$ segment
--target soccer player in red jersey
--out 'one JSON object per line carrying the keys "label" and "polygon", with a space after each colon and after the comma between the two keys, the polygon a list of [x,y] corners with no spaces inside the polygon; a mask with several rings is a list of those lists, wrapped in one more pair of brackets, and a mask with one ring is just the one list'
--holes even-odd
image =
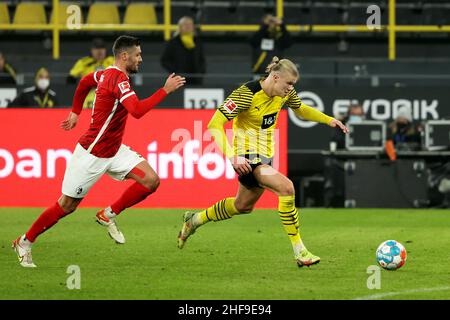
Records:
{"label": "soccer player in red jersey", "polygon": [[92,88],[97,87],[90,127],[87,131],[79,140],[72,157],[67,166],[62,187],[62,194],[58,201],[44,211],[25,234],[14,240],[12,245],[18,256],[20,263],[23,267],[36,267],[32,260],[31,247],[39,235],[52,227],[60,219],[74,211],[91,188],[100,178],[105,173],[117,180],[134,179],[135,183],[130,186],[118,200],[96,214],[96,221],[107,228],[110,236],[118,243],[125,243],[125,238],[118,228],[115,219],[123,210],[136,204],[143,200],[157,189],[159,185],[159,178],[146,160],[127,146],[122,144],[122,139],[128,114],[136,118],[140,118],[157,105],[169,94],[184,85],[185,78],[172,74],[167,78],[165,85],[148,98],[139,100],[130,84],[129,75],[138,72],[138,67],[142,61],[140,43],[138,39],[130,36],[120,36],[113,45],[113,51],[115,59],[114,65],[104,70],[92,73],[82,78],[76,90],[73,101],[73,106],[68,118],[61,123],[61,129],[70,130],[75,127],[85,98]]}

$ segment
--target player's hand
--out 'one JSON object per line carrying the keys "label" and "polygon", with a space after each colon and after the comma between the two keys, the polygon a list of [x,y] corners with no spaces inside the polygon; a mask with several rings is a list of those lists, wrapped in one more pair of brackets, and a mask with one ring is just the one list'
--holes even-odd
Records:
{"label": "player's hand", "polygon": [[167,79],[163,88],[167,93],[168,94],[169,94],[174,91],[183,86],[186,82],[185,78],[177,75],[174,74],[176,73],[172,73]]}
{"label": "player's hand", "polygon": [[64,130],[68,131],[75,127],[78,121],[78,115],[72,112],[70,112],[68,118],[65,120],[61,122],[60,127]]}
{"label": "player's hand", "polygon": [[349,129],[343,124],[342,123],[342,122],[336,119],[334,119],[330,121],[329,126],[332,127],[339,127],[345,134],[349,132]]}
{"label": "player's hand", "polygon": [[234,156],[230,158],[229,159],[234,169],[238,174],[239,176],[243,176],[244,175],[252,172],[252,169],[250,165],[250,161],[244,157],[238,156]]}

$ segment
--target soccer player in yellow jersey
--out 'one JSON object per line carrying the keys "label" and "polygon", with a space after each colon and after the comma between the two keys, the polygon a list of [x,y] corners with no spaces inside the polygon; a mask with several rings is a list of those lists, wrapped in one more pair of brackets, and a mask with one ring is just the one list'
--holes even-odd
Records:
{"label": "soccer player in yellow jersey", "polygon": [[[299,267],[312,265],[319,262],[320,258],[314,255],[307,250],[301,239],[299,229],[299,215],[294,202],[295,192],[293,183],[286,177],[271,166],[274,153],[274,132],[279,112],[283,105],[289,107],[298,115],[307,120],[323,123],[333,127],[340,127],[344,133],[349,132],[347,128],[339,121],[303,103],[299,98],[293,86],[299,78],[299,73],[295,64],[286,59],[279,60],[275,56],[267,68],[268,76],[261,80],[248,82],[232,92],[215,113],[208,125],[208,127],[218,146],[231,162],[234,169],[238,173],[239,187],[236,196],[223,199],[204,211],[195,213],[187,211],[184,215],[184,222],[178,237],[178,247],[182,248],[189,236],[193,234],[197,228],[210,221],[219,221],[231,218],[237,214],[250,213],[258,200],[266,189],[271,191],[278,195],[279,199],[278,210],[283,226],[291,241],[296,262]],[[228,142],[224,129],[224,124],[233,119],[233,148]]]}

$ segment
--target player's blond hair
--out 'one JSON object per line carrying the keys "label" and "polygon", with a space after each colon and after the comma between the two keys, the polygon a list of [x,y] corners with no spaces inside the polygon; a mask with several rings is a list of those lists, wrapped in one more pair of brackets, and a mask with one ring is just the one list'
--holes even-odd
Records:
{"label": "player's blond hair", "polygon": [[281,60],[277,57],[275,56],[266,68],[266,73],[277,72],[275,71],[284,72],[288,72],[298,78],[299,78],[299,72],[297,66],[291,61],[287,59],[281,59]]}

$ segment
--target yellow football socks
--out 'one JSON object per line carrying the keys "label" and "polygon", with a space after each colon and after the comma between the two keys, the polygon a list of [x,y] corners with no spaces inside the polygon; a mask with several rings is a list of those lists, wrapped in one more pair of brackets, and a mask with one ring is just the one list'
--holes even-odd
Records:
{"label": "yellow football socks", "polygon": [[225,220],[230,218],[234,215],[238,213],[238,211],[234,205],[235,198],[231,197],[230,198],[226,198],[219,201],[209,208],[203,211],[199,212],[195,214],[194,222],[196,226],[201,225],[210,221],[218,221]]}
{"label": "yellow football socks", "polygon": [[278,209],[281,220],[284,228],[290,239],[292,244],[295,256],[298,256],[305,248],[301,239],[299,229],[299,216],[298,211],[295,206],[295,195],[289,196],[279,196],[279,204]]}

